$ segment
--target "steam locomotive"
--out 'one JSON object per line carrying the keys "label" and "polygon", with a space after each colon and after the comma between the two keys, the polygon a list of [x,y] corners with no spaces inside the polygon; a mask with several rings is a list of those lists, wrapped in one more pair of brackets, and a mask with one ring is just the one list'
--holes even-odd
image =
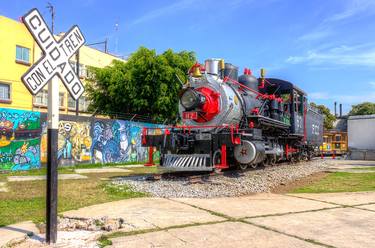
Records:
{"label": "steam locomotive", "polygon": [[265,77],[265,70],[262,69],[260,78],[256,78],[249,69],[245,68],[243,75],[238,76],[238,67],[219,59],[207,59],[204,65],[197,63],[192,66],[188,73],[188,80],[179,95],[179,111],[183,124],[165,128],[162,133],[156,134],[147,129],[143,129],[142,140],[142,145],[146,147],[157,147],[160,151],[160,165],[169,169],[179,171],[209,171],[237,166],[241,169],[260,166],[274,166],[277,162],[287,160],[292,162],[311,159],[322,142],[323,136],[323,116],[307,102],[307,94],[289,81]]}

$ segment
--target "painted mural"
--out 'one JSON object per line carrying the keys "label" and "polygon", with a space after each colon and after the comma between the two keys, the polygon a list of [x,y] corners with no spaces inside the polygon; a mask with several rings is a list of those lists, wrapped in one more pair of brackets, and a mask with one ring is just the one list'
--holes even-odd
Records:
{"label": "painted mural", "polygon": [[119,162],[128,161],[129,155],[130,144],[129,139],[130,128],[128,122],[119,120],[111,121],[103,120],[105,121],[94,121],[92,128],[92,141],[93,139],[91,150],[92,158],[92,162],[98,163],[114,163]]}
{"label": "painted mural", "polygon": [[70,165],[80,163],[90,163],[91,159],[91,155],[90,151],[92,142],[90,135],[90,122],[80,122],[64,121],[60,121],[59,124],[58,150],[58,157],[60,165]]}
{"label": "painted mural", "polygon": [[[152,128],[155,134],[161,132],[161,126],[147,123],[142,123],[119,120],[98,119],[85,117],[75,117],[62,115],[59,124],[58,151],[59,166],[67,166],[81,163],[110,163],[133,162],[142,162],[148,160],[148,148],[141,147],[141,135],[143,127]],[[9,109],[0,109],[0,171],[19,170],[27,170],[41,167],[41,164],[47,163],[47,127],[46,114],[42,114],[38,112],[25,111]],[[154,160],[158,160],[160,156],[158,150],[153,151]]]}
{"label": "painted mural", "polygon": [[[112,121],[104,120],[98,120],[93,123],[92,132],[92,138],[93,140],[91,150],[92,162],[97,163],[107,163],[130,162],[140,162],[148,160],[148,149],[141,146],[141,136],[142,128],[146,126],[149,127],[154,127],[154,125],[146,123],[140,123],[117,120]],[[155,159],[159,159],[159,157],[155,157]]]}
{"label": "painted mural", "polygon": [[41,132],[40,119],[40,112],[35,112],[18,110],[8,109],[0,109],[0,170],[26,170],[40,168],[41,163],[40,160],[40,136]]}

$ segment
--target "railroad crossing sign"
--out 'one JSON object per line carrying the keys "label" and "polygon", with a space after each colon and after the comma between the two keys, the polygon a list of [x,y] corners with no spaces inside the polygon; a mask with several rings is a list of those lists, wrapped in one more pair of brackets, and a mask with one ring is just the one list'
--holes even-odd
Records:
{"label": "railroad crossing sign", "polygon": [[21,79],[28,89],[33,95],[37,94],[55,75],[58,75],[72,97],[76,100],[81,96],[84,91],[84,87],[76,73],[70,65],[69,60],[85,42],[85,39],[77,25],[73,26],[58,42],[54,37],[43,18],[37,9],[33,9],[23,17],[23,21],[27,28],[34,38],[44,53],[44,55],[23,75]]}
{"label": "railroad crossing sign", "polygon": [[35,96],[48,82],[48,119],[47,142],[47,180],[46,184],[47,188],[46,195],[46,241],[49,243],[56,243],[57,237],[57,214],[58,192],[58,135],[59,113],[59,85],[58,76],[66,87],[72,97],[77,101],[85,89],[68,61],[77,51],[84,44],[85,40],[78,26],[74,26],[57,42],[41,15],[37,9],[33,9],[23,17],[23,22],[42,50],[44,54],[21,78],[21,79],[31,93]]}

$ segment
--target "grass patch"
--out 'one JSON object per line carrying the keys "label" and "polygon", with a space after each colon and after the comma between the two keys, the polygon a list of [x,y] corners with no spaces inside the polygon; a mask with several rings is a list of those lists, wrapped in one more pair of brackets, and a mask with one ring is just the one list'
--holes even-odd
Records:
{"label": "grass patch", "polygon": [[[142,167],[138,168],[132,168],[130,172],[104,173],[98,173],[86,174],[87,179],[73,180],[59,180],[58,203],[58,213],[91,205],[103,203],[118,200],[146,196],[146,194],[141,192],[137,192],[125,185],[117,187],[111,185],[109,181],[103,181],[103,179],[110,179],[116,177],[126,176],[134,174],[153,173],[157,173],[158,168],[152,167]],[[45,208],[46,180],[39,181],[7,182],[7,187],[10,192],[0,192],[0,226],[3,226],[23,221],[31,220],[35,222],[39,222],[44,221],[45,215]],[[25,175],[20,172],[17,172],[18,175]],[[33,171],[28,173],[37,173]]]}
{"label": "grass patch", "polygon": [[101,236],[98,240],[98,244],[100,248],[101,248],[112,245],[112,241],[108,239],[109,238],[105,236]]}
{"label": "grass patch", "polygon": [[355,167],[353,168],[350,169],[357,170],[364,170],[375,171],[375,166],[369,166],[368,167],[364,167],[356,168]]}
{"label": "grass patch", "polygon": [[[122,163],[109,163],[105,164],[99,163],[84,164],[80,164],[69,166],[60,166],[57,171],[61,174],[75,173],[74,172],[75,169],[82,169],[97,168],[114,167],[119,166],[123,166],[139,164],[144,164],[144,162],[126,162]],[[29,176],[44,175],[48,172],[46,167],[42,167],[42,168],[23,171],[0,171],[0,177],[9,176]]]}
{"label": "grass patch", "polygon": [[360,173],[338,172],[330,173],[325,177],[321,180],[299,188],[293,190],[289,193],[320,193],[343,192],[348,192],[371,191],[375,191],[375,173]]}
{"label": "grass patch", "polygon": [[116,199],[123,199],[130,198],[143,197],[148,196],[146,193],[142,192],[137,192],[127,185],[115,185],[108,183],[106,183],[102,185],[102,187],[103,191],[107,193],[109,196],[115,200]]}

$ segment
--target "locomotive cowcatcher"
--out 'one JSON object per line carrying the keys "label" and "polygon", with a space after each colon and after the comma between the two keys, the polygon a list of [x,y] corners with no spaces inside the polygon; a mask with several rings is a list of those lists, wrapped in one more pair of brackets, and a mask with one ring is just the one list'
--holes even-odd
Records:
{"label": "locomotive cowcatcher", "polygon": [[157,147],[160,151],[160,166],[179,171],[211,171],[217,169],[225,169],[236,166],[243,170],[248,167],[269,166],[285,160],[296,161],[311,159],[322,142],[323,130],[323,116],[307,102],[307,94],[295,85],[285,80],[265,77],[265,72],[262,68],[260,78],[254,77],[249,69],[245,68],[243,75],[238,76],[238,67],[219,59],[207,59],[204,65],[197,63],[188,71],[188,80],[179,95],[179,111],[183,124],[165,127],[161,134],[155,134],[149,129],[144,129],[142,135],[142,145],[148,147]]}

